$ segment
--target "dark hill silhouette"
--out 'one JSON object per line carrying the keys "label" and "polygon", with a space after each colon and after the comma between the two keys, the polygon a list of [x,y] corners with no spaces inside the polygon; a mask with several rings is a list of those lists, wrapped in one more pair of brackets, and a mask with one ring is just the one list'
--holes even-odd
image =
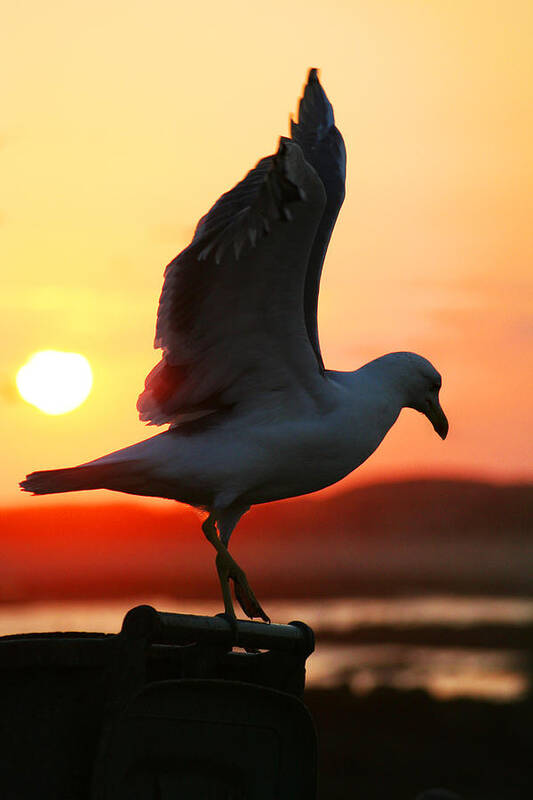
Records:
{"label": "dark hill silhouette", "polygon": [[[230,545],[245,567],[254,586],[263,595],[355,594],[372,592],[446,589],[529,592],[533,590],[528,568],[533,550],[533,485],[499,485],[463,480],[432,480],[428,479],[369,485],[332,496],[305,497],[254,508],[241,522]],[[162,504],[48,505],[35,500],[25,508],[3,509],[0,536],[3,560],[0,600],[171,593],[176,596],[218,596],[213,551],[201,533],[197,512],[174,503]]]}
{"label": "dark hill silhouette", "polygon": [[248,517],[247,530],[251,532],[268,522],[273,530],[294,535],[298,532],[306,537],[315,534],[322,535],[324,524],[335,535],[351,534],[389,536],[399,532],[413,537],[477,533],[498,536],[502,533],[529,536],[533,530],[533,484],[500,485],[466,480],[440,479],[420,479],[373,484],[334,495],[297,498],[255,509],[252,515]]}
{"label": "dark hill silhouette", "polygon": [[[378,532],[411,531],[413,535],[468,533],[482,532],[485,536],[512,532],[518,535],[530,535],[533,528],[533,484],[501,485],[470,481],[424,479],[412,481],[373,485],[342,495],[336,513],[342,513],[343,506],[346,514],[352,512],[354,522],[359,523],[362,530],[369,533]],[[327,502],[333,513],[333,498]]]}

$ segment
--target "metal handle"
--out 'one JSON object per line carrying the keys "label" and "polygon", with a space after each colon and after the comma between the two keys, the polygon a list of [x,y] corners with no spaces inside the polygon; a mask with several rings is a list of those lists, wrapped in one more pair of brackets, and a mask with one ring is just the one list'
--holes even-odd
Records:
{"label": "metal handle", "polygon": [[314,633],[305,623],[296,621],[285,625],[239,620],[232,625],[224,616],[209,617],[205,616],[160,612],[147,604],[132,608],[123,619],[122,634],[130,638],[147,638],[151,643],[168,644],[176,644],[201,643],[231,647],[235,645],[242,647],[298,653],[306,657],[314,650]]}

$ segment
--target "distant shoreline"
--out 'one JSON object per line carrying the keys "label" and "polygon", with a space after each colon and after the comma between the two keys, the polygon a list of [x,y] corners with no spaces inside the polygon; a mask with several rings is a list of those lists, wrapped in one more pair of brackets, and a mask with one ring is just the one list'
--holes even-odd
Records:
{"label": "distant shoreline", "polygon": [[[256,594],[267,603],[270,598],[312,598],[349,596],[386,597],[439,593],[515,597],[533,595],[533,484],[500,485],[471,481],[428,479],[369,485],[330,497],[306,497],[255,507],[243,519],[230,542],[231,552],[245,570]],[[142,506],[125,504],[52,505],[33,500],[25,508],[3,509],[0,542],[3,557],[0,603],[164,595],[173,598],[219,598],[213,550],[201,533],[198,512],[177,504]]]}

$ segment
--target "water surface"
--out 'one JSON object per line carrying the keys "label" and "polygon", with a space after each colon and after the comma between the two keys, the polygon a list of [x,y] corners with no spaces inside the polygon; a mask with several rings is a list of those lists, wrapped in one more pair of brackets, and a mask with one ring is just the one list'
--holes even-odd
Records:
{"label": "water surface", "polygon": [[[304,621],[314,629],[317,637],[316,652],[309,658],[307,686],[336,687],[346,683],[354,692],[366,692],[378,686],[388,686],[404,689],[421,688],[440,698],[463,696],[500,701],[519,700],[529,689],[531,655],[522,650],[487,647],[449,647],[445,640],[440,647],[387,642],[387,628],[392,631],[402,626],[416,627],[441,626],[464,630],[477,625],[522,626],[526,635],[526,626],[533,625],[533,598],[462,597],[438,595],[427,597],[397,598],[341,598],[314,600],[271,601],[265,604],[274,622],[286,623],[296,619]],[[221,610],[219,602],[179,601],[156,597],[100,602],[75,602],[1,605],[0,634],[54,631],[82,631],[117,632],[128,609],[135,605],[148,602],[156,608],[179,613],[211,615]],[[357,645],[357,632],[372,626],[383,626],[383,642]],[[346,633],[353,634],[346,642]]]}

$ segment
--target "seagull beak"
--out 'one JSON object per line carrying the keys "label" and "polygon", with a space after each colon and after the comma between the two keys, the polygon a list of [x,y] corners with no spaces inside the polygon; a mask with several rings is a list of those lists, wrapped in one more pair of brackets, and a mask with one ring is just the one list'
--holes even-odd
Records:
{"label": "seagull beak", "polygon": [[436,433],[444,440],[448,434],[449,424],[447,418],[440,405],[438,398],[429,401],[429,407],[426,413],[427,418],[430,420]]}

